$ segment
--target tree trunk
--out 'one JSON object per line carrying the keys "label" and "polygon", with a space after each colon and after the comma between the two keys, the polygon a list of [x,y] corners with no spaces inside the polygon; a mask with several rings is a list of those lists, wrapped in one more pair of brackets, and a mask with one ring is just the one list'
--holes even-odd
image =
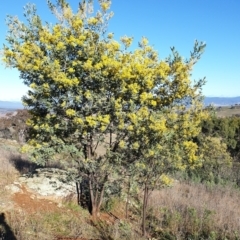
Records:
{"label": "tree trunk", "polygon": [[94,191],[92,187],[92,183],[89,184],[90,188],[90,198],[91,210],[90,212],[94,221],[97,219],[99,211],[98,206],[96,201],[96,197],[94,193]]}
{"label": "tree trunk", "polygon": [[[101,206],[103,201],[104,191],[104,185],[108,178],[108,175],[106,174],[104,179],[103,181],[99,180],[99,178],[95,176],[94,177],[94,173],[89,173],[88,176],[89,193],[90,197],[89,206],[90,212],[93,218],[93,220],[96,220],[99,214]],[[86,145],[84,149],[85,155],[86,160],[87,158],[92,159],[90,158],[94,157],[93,144],[93,140],[91,135],[90,138],[90,139],[87,145]],[[111,142],[112,140],[112,134],[111,132],[110,137]]]}
{"label": "tree trunk", "polygon": [[147,186],[147,184],[145,184],[144,191],[144,199],[143,203],[142,216],[142,236],[144,236],[145,238],[146,234],[146,213],[148,202],[149,193],[148,195],[149,190]]}
{"label": "tree trunk", "polygon": [[98,211],[97,206],[93,205],[92,206],[92,210],[91,214],[94,222],[95,220],[96,222],[98,215]]}
{"label": "tree trunk", "polygon": [[130,176],[129,178],[128,187],[127,196],[126,203],[125,216],[127,220],[128,218],[128,213],[129,205],[129,201],[130,195],[129,197],[130,193],[131,184],[130,181]]}
{"label": "tree trunk", "polygon": [[103,185],[101,190],[99,200],[98,198],[98,202],[97,209],[98,207],[98,212],[100,212],[101,206],[103,201],[104,191],[104,185]]}
{"label": "tree trunk", "polygon": [[92,178],[90,175],[89,180],[89,184],[90,200],[91,208],[91,212],[90,212],[93,217],[94,220],[96,220],[97,214],[97,209],[96,198],[94,192]]}
{"label": "tree trunk", "polygon": [[100,191],[96,188],[95,190],[93,185],[94,185],[91,175],[89,178],[89,186],[90,196],[91,212],[90,212],[93,218],[93,220],[96,220],[99,214],[103,200],[104,192],[104,185],[102,186]]}

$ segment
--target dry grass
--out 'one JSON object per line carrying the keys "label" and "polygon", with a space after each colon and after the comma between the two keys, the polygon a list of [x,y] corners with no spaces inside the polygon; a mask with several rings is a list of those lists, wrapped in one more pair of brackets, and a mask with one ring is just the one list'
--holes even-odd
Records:
{"label": "dry grass", "polygon": [[[152,210],[154,218],[151,219],[152,223],[151,224],[161,232],[167,231],[179,239],[185,239],[187,235],[191,235],[193,239],[225,239],[240,239],[240,210],[239,205],[240,191],[229,187],[223,187],[217,186],[210,188],[204,185],[198,184],[177,183],[174,187],[153,192],[153,193],[150,199],[150,207]],[[212,234],[213,238],[199,238],[205,236]],[[219,237],[214,238],[214,235]]]}
{"label": "dry grass", "polygon": [[38,239],[44,240],[57,239],[61,237],[63,239],[66,237],[70,237],[73,239],[91,239],[98,239],[98,234],[94,227],[90,224],[89,217],[88,213],[82,209],[76,208],[73,211],[70,207],[66,206],[52,212],[44,212],[38,211],[30,215],[23,211],[14,210],[7,212],[6,217],[6,225],[11,226],[11,231],[14,236],[18,240],[34,240]]}
{"label": "dry grass", "polygon": [[11,158],[20,156],[19,155],[18,150],[17,150],[19,146],[18,145],[15,141],[9,141],[0,138],[0,180],[1,178],[0,185],[0,189],[3,189],[6,185],[11,183],[15,180],[18,175],[18,172],[10,161]]}
{"label": "dry grass", "polygon": [[225,107],[223,107],[217,108],[217,112],[216,113],[217,117],[228,117],[238,114],[240,114],[240,108],[238,107],[234,107],[234,108],[227,106]]}

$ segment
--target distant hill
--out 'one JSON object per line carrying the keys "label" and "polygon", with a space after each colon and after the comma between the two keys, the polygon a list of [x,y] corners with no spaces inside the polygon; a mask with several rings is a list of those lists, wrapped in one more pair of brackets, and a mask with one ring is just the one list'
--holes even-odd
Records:
{"label": "distant hill", "polygon": [[11,110],[23,109],[24,108],[21,102],[4,101],[3,101],[0,101],[0,109]]}
{"label": "distant hill", "polygon": [[207,106],[211,104],[215,105],[216,106],[229,106],[237,104],[240,104],[240,96],[236,97],[205,97],[204,102],[205,106]]}
{"label": "distant hill", "polygon": [[[204,105],[207,106],[211,104],[215,105],[216,106],[229,106],[237,104],[240,104],[240,96],[236,97],[205,97],[204,101]],[[0,109],[3,110],[3,109],[7,110],[11,110],[22,109],[24,108],[21,102],[4,101],[0,101]]]}

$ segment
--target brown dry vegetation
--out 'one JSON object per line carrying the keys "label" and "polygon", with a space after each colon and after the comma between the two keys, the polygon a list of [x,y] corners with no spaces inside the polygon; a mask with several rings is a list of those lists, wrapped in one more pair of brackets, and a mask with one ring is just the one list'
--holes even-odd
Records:
{"label": "brown dry vegetation", "polygon": [[238,115],[239,117],[240,113],[240,106],[224,106],[222,107],[217,107],[216,110],[216,115],[219,117],[228,117],[236,115]]}
{"label": "brown dry vegetation", "polygon": [[1,178],[0,185],[0,191],[3,191],[4,186],[11,183],[16,177],[19,174],[17,170],[16,170],[11,162],[11,159],[20,157],[20,156],[17,149],[18,149],[19,146],[17,142],[3,139],[0,138],[0,180]]}
{"label": "brown dry vegetation", "polygon": [[240,193],[239,189],[233,189],[232,187],[214,186],[209,187],[203,184],[183,183],[178,183],[173,187],[154,192],[151,197],[150,204],[152,211],[153,218],[150,221],[150,225],[154,226],[155,235],[161,234],[164,232],[174,236],[178,239],[187,239],[187,236],[191,236],[191,239],[240,239],[240,212],[239,203]]}

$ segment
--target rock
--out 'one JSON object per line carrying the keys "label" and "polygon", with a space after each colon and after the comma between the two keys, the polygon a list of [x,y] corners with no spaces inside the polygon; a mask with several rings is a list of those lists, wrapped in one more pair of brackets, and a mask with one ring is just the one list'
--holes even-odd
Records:
{"label": "rock", "polygon": [[5,185],[5,189],[12,192],[13,193],[18,193],[18,192],[22,193],[22,190],[20,185],[15,185],[14,183],[6,186]]}
{"label": "rock", "polygon": [[34,200],[36,197],[36,195],[35,194],[31,194],[30,198]]}
{"label": "rock", "polygon": [[40,169],[36,169],[34,173],[31,175],[24,175],[20,177],[19,178],[19,182],[25,186],[31,191],[42,196],[50,196],[58,198],[65,198],[69,196],[70,195],[76,194],[76,186],[75,182],[69,182],[67,178],[67,173],[66,171],[54,168],[44,168]]}

